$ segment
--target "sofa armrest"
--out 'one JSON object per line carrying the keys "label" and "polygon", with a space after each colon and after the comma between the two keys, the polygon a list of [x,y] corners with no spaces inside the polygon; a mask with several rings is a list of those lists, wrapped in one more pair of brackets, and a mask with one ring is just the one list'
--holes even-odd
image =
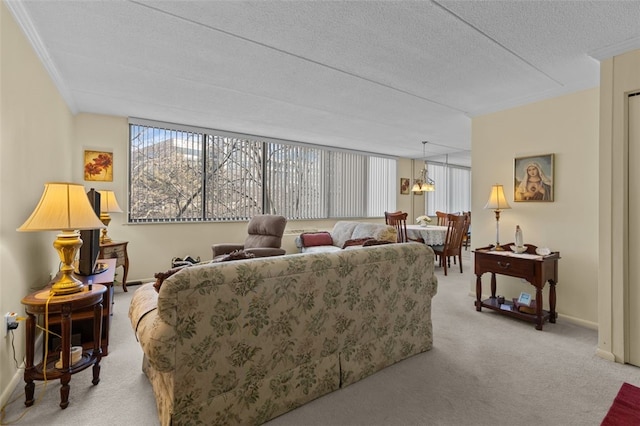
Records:
{"label": "sofa armrest", "polygon": [[222,244],[212,244],[212,250],[213,258],[221,255],[228,254],[234,251],[239,250],[244,250],[244,244],[234,244],[224,243]]}
{"label": "sofa armrest", "polygon": [[266,247],[264,248],[254,248],[246,249],[245,252],[249,253],[254,254],[255,257],[263,257],[278,256],[286,254],[286,250],[281,248],[272,248]]}

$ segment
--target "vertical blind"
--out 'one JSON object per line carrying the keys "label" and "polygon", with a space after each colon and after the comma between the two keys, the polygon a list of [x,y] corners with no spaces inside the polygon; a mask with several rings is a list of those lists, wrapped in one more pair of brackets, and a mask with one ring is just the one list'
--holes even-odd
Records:
{"label": "vertical blind", "polygon": [[388,210],[396,210],[396,159],[267,138],[144,120],[130,119],[129,211],[128,217],[129,223],[152,222],[210,221],[245,220],[259,213],[279,214],[291,219],[347,218],[354,217],[378,217]]}
{"label": "vertical blind", "polygon": [[426,192],[425,202],[426,202],[425,210],[428,215],[435,216],[436,211],[451,213],[470,211],[471,201],[471,169],[463,167],[439,163],[434,163],[428,162],[428,167],[429,177],[435,181],[436,190],[432,192]]}

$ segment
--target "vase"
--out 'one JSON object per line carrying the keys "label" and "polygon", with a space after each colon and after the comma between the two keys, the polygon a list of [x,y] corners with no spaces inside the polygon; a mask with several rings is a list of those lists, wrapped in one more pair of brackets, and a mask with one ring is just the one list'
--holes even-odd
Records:
{"label": "vase", "polygon": [[420,225],[422,227],[427,227],[427,223],[425,222],[421,222]]}

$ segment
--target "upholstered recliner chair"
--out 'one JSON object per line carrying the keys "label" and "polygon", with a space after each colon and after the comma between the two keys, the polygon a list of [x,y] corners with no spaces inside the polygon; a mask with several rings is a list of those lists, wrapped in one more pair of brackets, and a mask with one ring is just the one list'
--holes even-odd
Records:
{"label": "upholstered recliner chair", "polygon": [[247,253],[251,253],[256,257],[265,257],[283,255],[287,252],[281,248],[282,238],[286,225],[287,221],[285,217],[277,215],[256,215],[248,222],[248,236],[243,244],[233,244],[225,243],[212,245],[213,258],[215,259],[220,256],[226,255],[238,250],[243,250]]}

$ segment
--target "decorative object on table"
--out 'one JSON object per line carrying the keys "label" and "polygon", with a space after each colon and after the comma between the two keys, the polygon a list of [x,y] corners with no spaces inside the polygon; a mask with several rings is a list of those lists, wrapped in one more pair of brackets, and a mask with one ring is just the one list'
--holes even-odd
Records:
{"label": "decorative object on table", "polygon": [[537,255],[545,256],[551,254],[551,250],[549,248],[545,247],[540,247],[535,249]]}
{"label": "decorative object on table", "polygon": [[114,192],[110,190],[100,190],[99,192],[101,197],[100,202],[100,219],[105,226],[102,230],[102,234],[100,238],[100,243],[107,243],[113,241],[107,234],[107,228],[111,220],[109,213],[121,213],[123,212],[118,203]]}
{"label": "decorative object on table", "polygon": [[543,155],[515,158],[514,163],[514,199],[516,202],[537,201],[543,201],[554,202],[554,187],[553,182],[554,170],[554,154]]}
{"label": "decorative object on table", "polygon": [[525,292],[521,292],[520,295],[517,300],[519,304],[525,305],[528,306],[531,304],[531,296],[530,294]]}
{"label": "decorative object on table", "polygon": [[489,199],[487,203],[484,208],[487,209],[492,209],[495,211],[496,225],[496,242],[494,250],[499,251],[505,250],[501,246],[499,242],[499,222],[500,214],[501,210],[508,209],[512,209],[506,200],[504,193],[503,185],[496,184],[492,186],[492,188]]}
{"label": "decorative object on table", "polygon": [[512,301],[513,301],[513,305],[516,311],[529,314],[536,314],[536,303],[535,299],[531,300],[528,304],[521,303],[518,298],[513,298]]}
{"label": "decorative object on table", "polygon": [[516,247],[520,248],[523,247],[524,247],[523,238],[523,234],[521,229],[519,225],[516,225],[515,238]]}
{"label": "decorative object on table", "polygon": [[432,220],[429,216],[423,215],[416,217],[416,223],[424,227],[426,227],[428,223],[430,223]]}
{"label": "decorative object on table", "polygon": [[96,181],[113,182],[113,152],[85,150],[84,153],[84,181]]}
{"label": "decorative object on table", "polygon": [[525,246],[510,245],[509,247],[514,253],[518,253],[519,254],[524,253],[527,251],[527,247]]}
{"label": "decorative object on table", "polygon": [[76,258],[76,253],[83,243],[77,230],[102,229],[104,225],[93,210],[83,186],[75,183],[55,183],[51,182],[45,184],[45,188],[41,198],[31,215],[17,230],[22,231],[42,231],[61,230],[53,244],[58,253],[62,264],[59,276],[52,284],[51,293],[57,295],[76,293],[82,290],[83,283],[73,275],[74,268],[73,263]]}
{"label": "decorative object on table", "polygon": [[405,195],[411,194],[410,193],[410,179],[408,178],[400,178],[400,194]]}
{"label": "decorative object on table", "polygon": [[418,178],[414,179],[414,184],[412,188],[412,192],[416,195],[421,195],[425,191],[430,192],[435,190],[435,182],[429,178],[426,157],[426,145],[429,141],[423,141],[423,160],[424,164],[423,168],[420,172]]}

